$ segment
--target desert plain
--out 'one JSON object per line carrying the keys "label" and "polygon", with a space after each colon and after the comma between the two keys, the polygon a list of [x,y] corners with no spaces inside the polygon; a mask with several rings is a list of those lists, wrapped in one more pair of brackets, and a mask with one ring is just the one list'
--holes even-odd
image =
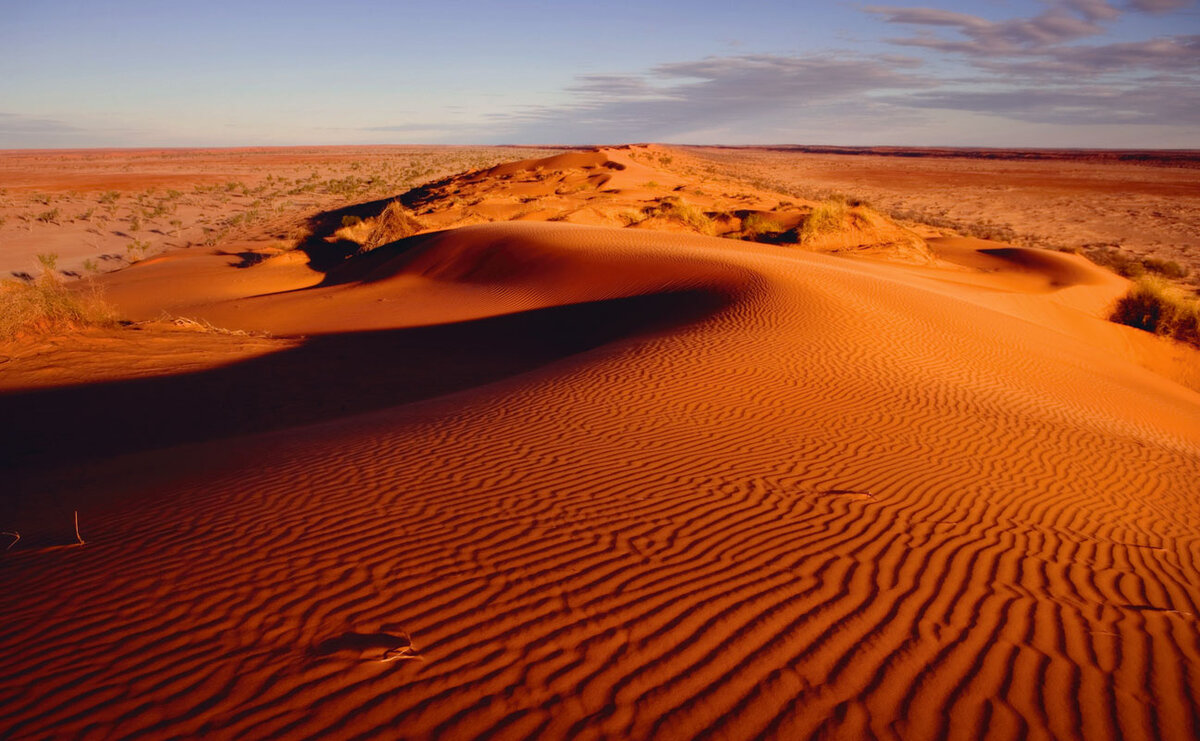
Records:
{"label": "desert plain", "polygon": [[9,738],[1197,738],[1200,726],[1200,349],[1109,319],[1137,273],[1161,273],[1180,297],[1194,293],[1200,266],[1200,162],[1192,152],[1103,156],[1079,152],[819,150],[628,145],[587,149],[388,147],[263,149],[17,151],[0,153],[0,269],[14,292],[40,285],[104,308],[100,320],[29,323],[0,340],[0,576],[0,735]]}

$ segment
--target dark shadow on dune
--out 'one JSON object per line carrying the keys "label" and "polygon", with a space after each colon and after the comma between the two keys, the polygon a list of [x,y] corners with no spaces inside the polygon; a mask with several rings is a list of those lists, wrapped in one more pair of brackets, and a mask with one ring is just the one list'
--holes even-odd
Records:
{"label": "dark shadow on dune", "polygon": [[309,266],[313,269],[322,272],[326,272],[341,264],[360,251],[361,245],[348,240],[327,241],[342,225],[345,218],[350,216],[362,219],[378,216],[392,201],[402,198],[400,195],[353,205],[320,213],[310,218],[307,225],[309,236],[300,241],[297,247],[309,257]]}
{"label": "dark shadow on dune", "polygon": [[315,336],[294,348],[203,372],[6,394],[0,396],[0,417],[9,421],[0,427],[0,471],[31,470],[133,452],[301,425],[422,400],[495,382],[633,334],[691,322],[720,308],[727,300],[711,292],[691,291],[616,299],[562,306],[466,322],[426,327]]}
{"label": "dark shadow on dune", "polygon": [[400,636],[387,633],[363,633],[349,632],[339,636],[327,639],[312,647],[311,654],[315,656],[327,656],[346,653],[357,654],[375,651],[381,655],[388,650],[404,648],[411,645],[411,640],[406,636]]}

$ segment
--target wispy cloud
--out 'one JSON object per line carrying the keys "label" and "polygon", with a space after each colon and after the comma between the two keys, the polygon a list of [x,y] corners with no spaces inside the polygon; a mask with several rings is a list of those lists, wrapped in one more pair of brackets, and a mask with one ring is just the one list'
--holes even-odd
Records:
{"label": "wispy cloud", "polygon": [[1140,11],[1154,13],[1163,13],[1187,7],[1193,4],[1193,0],[1130,0],[1129,5],[1132,8]]}
{"label": "wispy cloud", "polygon": [[500,117],[530,139],[571,128],[573,138],[591,141],[620,141],[633,131],[642,139],[669,139],[701,130],[718,130],[739,125],[745,128],[776,126],[781,121],[818,116],[843,103],[858,101],[874,92],[926,88],[930,83],[911,73],[920,62],[906,57],[744,55],[665,64],[643,73],[591,75],[580,77],[570,89],[575,101],[563,106],[530,108],[513,115]]}
{"label": "wispy cloud", "polygon": [[1029,122],[1073,125],[1090,124],[1156,125],[1200,125],[1200,95],[1194,87],[1168,84],[1147,87],[1091,89],[1083,92],[1072,89],[1017,89],[993,91],[945,90],[916,93],[895,102],[899,105],[997,115]]}
{"label": "wispy cloud", "polygon": [[0,112],[0,135],[15,135],[36,134],[40,135],[53,134],[68,134],[83,131],[81,129],[56,119],[32,116],[21,114]]}

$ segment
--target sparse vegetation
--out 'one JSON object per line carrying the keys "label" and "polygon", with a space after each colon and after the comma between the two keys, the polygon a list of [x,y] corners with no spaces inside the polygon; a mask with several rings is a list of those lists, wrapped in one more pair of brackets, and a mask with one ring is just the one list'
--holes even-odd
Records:
{"label": "sparse vegetation", "polygon": [[761,237],[768,235],[776,235],[786,231],[784,227],[777,222],[757,213],[751,213],[742,220],[742,232],[746,239],[757,241]]}
{"label": "sparse vegetation", "polygon": [[1154,257],[1142,258],[1142,263],[1145,269],[1163,276],[1170,279],[1179,279],[1186,278],[1189,273],[1188,269],[1177,262],[1172,260],[1167,260]]}
{"label": "sparse vegetation", "polygon": [[1141,277],[1124,297],[1119,299],[1110,317],[1112,321],[1200,346],[1200,303],[1185,298],[1175,293],[1162,280],[1149,277]]}
{"label": "sparse vegetation", "polygon": [[425,226],[417,219],[398,201],[391,201],[377,219],[363,246],[369,250],[405,238],[423,230]]}
{"label": "sparse vegetation", "polygon": [[135,239],[130,244],[126,246],[127,255],[131,262],[135,262],[144,258],[151,245],[149,242]]}
{"label": "sparse vegetation", "polygon": [[716,230],[712,219],[695,207],[675,195],[662,198],[656,205],[646,207],[643,211],[647,217],[656,217],[678,221],[691,227],[703,234],[711,235]]}
{"label": "sparse vegetation", "polygon": [[85,290],[73,289],[64,283],[56,271],[57,256],[52,254],[38,256],[42,269],[41,275],[29,282],[10,280],[0,282],[0,339],[12,339],[26,333],[35,334],[111,324],[115,321],[114,312],[102,300],[94,285],[89,283]]}
{"label": "sparse vegetation", "polygon": [[1157,274],[1170,279],[1181,279],[1187,277],[1189,273],[1188,269],[1177,262],[1151,256],[1139,257],[1122,250],[1119,245],[1086,245],[1080,250],[1069,250],[1082,254],[1094,263],[1107,268],[1126,278],[1137,279],[1148,272]]}
{"label": "sparse vegetation", "polygon": [[163,312],[156,321],[160,323],[170,324],[180,328],[198,332],[211,333],[232,336],[248,336],[251,334],[243,330],[236,330],[216,326],[207,320],[188,317],[179,317]]}
{"label": "sparse vegetation", "polygon": [[814,208],[810,214],[806,217],[799,230],[798,239],[799,243],[806,243],[822,234],[840,229],[850,207],[844,198],[832,197],[824,201]]}

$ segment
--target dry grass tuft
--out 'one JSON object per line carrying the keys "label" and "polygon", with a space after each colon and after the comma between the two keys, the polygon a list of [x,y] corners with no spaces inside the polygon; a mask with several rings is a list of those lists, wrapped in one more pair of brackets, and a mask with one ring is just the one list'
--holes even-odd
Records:
{"label": "dry grass tuft", "polygon": [[251,336],[249,332],[215,326],[206,320],[194,318],[173,316],[164,311],[156,321],[160,323],[169,324],[184,329],[199,332],[236,336]]}
{"label": "dry grass tuft", "polygon": [[805,219],[798,233],[799,243],[805,243],[825,233],[841,230],[850,208],[844,198],[830,198],[817,205]]}
{"label": "dry grass tuft", "polygon": [[1188,300],[1174,293],[1160,280],[1144,277],[1136,282],[1126,295],[1119,299],[1110,317],[1112,321],[1200,346],[1200,304],[1193,300]]}
{"label": "dry grass tuft", "polygon": [[778,235],[787,230],[777,222],[757,213],[751,213],[742,222],[741,231],[745,238],[754,241],[759,241],[762,237]]}
{"label": "dry grass tuft", "polygon": [[116,323],[115,311],[104,302],[96,285],[89,281],[70,286],[61,279],[55,269],[56,261],[54,255],[43,255],[38,257],[43,267],[42,274],[32,281],[7,280],[0,283],[0,339],[10,340],[26,334],[44,334],[95,326],[107,326]]}
{"label": "dry grass tuft", "polygon": [[425,226],[417,219],[398,201],[392,201],[377,218],[363,245],[363,249],[371,250],[383,245],[411,236],[423,230]]}
{"label": "dry grass tuft", "polygon": [[695,207],[678,197],[674,196],[663,197],[656,205],[646,207],[643,211],[649,218],[657,217],[676,221],[684,224],[706,235],[713,235],[715,231],[715,226],[711,218]]}

